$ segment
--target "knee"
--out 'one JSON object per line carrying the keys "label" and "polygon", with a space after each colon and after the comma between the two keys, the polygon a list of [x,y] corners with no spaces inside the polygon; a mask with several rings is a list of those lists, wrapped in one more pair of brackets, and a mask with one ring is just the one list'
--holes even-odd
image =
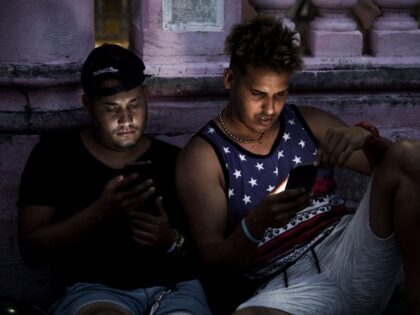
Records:
{"label": "knee", "polygon": [[265,307],[248,307],[243,309],[242,309],[233,313],[232,315],[289,315],[291,314],[282,311],[269,308]]}
{"label": "knee", "polygon": [[94,305],[89,305],[81,309],[78,313],[78,315],[130,315],[131,313],[126,310],[121,308],[117,306],[112,305],[92,304]]}
{"label": "knee", "polygon": [[388,166],[393,168],[397,168],[406,174],[413,175],[420,175],[420,141],[400,141],[395,143],[389,148],[384,157],[383,162],[387,164]]}

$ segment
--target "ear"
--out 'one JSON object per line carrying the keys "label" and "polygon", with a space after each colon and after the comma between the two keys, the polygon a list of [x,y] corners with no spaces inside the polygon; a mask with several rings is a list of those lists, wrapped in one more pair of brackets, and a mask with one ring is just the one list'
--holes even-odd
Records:
{"label": "ear", "polygon": [[232,86],[234,78],[234,73],[232,69],[230,68],[226,68],[224,71],[224,85],[225,89],[230,89]]}

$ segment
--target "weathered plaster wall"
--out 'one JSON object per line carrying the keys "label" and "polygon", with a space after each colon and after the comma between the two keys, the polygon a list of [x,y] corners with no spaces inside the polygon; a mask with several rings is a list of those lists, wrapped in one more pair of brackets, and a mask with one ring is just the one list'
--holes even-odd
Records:
{"label": "weathered plaster wall", "polygon": [[[383,134],[394,139],[405,138],[420,139],[420,69],[377,68],[371,71],[362,67],[337,69],[304,71],[296,74],[292,80],[289,102],[299,105],[311,105],[318,106],[341,117],[350,124],[366,119],[376,124]],[[64,107],[37,109],[32,108],[32,104],[37,104],[37,98],[23,98],[27,105],[14,110],[0,110],[1,125],[0,134],[0,222],[0,295],[10,295],[44,304],[50,301],[51,295],[44,271],[31,271],[23,265],[17,249],[16,230],[16,210],[15,205],[20,175],[28,155],[40,132],[53,132],[58,128],[71,128],[83,125],[88,121],[78,101],[78,96],[70,97]],[[219,110],[226,105],[226,92],[223,87],[221,75],[212,77],[168,78],[151,78],[148,83],[150,92],[150,115],[147,129],[148,133],[181,146],[206,122],[216,116]],[[338,172],[340,182],[345,184],[344,194],[355,204],[362,194],[367,179],[347,172]],[[1,104],[4,108],[6,103],[2,99]]]}
{"label": "weathered plaster wall", "polygon": [[[35,7],[25,0],[2,1],[0,16],[0,135],[0,295],[24,299],[44,305],[51,301],[52,295],[48,285],[47,270],[33,271],[23,265],[17,248],[16,227],[16,200],[20,176],[30,151],[42,132],[53,132],[58,129],[79,127],[87,123],[87,119],[81,107],[79,79],[81,62],[93,46],[93,13],[90,1],[78,0],[40,0]],[[378,126],[383,134],[394,139],[405,138],[420,139],[420,57],[402,58],[376,58],[365,56],[356,58],[305,58],[307,69],[296,74],[292,80],[289,102],[299,105],[315,105],[332,112],[351,124],[361,120],[368,120]],[[221,56],[217,67],[209,64],[212,72],[201,72],[206,66],[205,59],[189,64],[177,64],[185,59],[174,59],[163,71],[162,76],[155,76],[148,81],[150,93],[150,116],[147,132],[181,146],[206,122],[214,117],[226,104],[226,92],[223,87],[221,74],[224,64]],[[355,203],[360,198],[367,179],[347,172],[339,172],[339,181],[348,188],[342,192]],[[246,15],[256,14],[249,6]]]}

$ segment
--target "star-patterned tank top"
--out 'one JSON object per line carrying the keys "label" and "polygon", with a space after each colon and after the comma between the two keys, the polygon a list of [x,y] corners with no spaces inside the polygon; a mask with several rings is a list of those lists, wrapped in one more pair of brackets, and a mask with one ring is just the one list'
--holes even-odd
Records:
{"label": "star-patterned tank top", "polygon": [[[227,234],[231,233],[248,213],[260,203],[263,198],[282,182],[286,183],[289,173],[294,166],[305,163],[312,163],[315,159],[318,142],[301,115],[297,107],[293,105],[286,105],[279,116],[280,124],[280,131],[268,155],[257,155],[246,150],[231,139],[212,121],[208,122],[197,134],[204,139],[212,146],[216,153],[224,173],[225,183],[225,189],[228,211]],[[265,278],[291,265],[328,235],[339,221],[342,216],[348,213],[344,204],[344,200],[334,193],[335,185],[333,169],[318,169],[317,178],[312,190],[315,196],[310,206],[300,212],[287,224],[281,227],[268,228],[258,246],[257,252],[247,274],[251,278]]]}

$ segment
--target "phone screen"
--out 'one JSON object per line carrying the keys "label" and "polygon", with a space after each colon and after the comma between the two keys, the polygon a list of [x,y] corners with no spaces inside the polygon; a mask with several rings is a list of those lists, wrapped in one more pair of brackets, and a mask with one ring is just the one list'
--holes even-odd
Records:
{"label": "phone screen", "polygon": [[285,189],[289,189],[303,187],[306,192],[311,192],[313,185],[315,181],[318,168],[312,164],[303,164],[297,166],[293,168],[289,174],[288,180]]}

